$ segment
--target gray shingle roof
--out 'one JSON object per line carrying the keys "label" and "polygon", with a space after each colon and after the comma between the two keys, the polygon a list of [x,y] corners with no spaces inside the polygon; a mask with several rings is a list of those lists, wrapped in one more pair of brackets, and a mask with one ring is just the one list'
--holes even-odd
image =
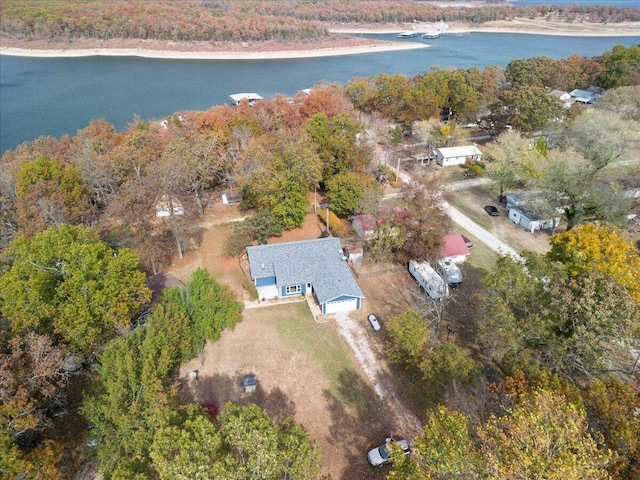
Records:
{"label": "gray shingle roof", "polygon": [[322,304],[344,295],[348,296],[365,298],[346,263],[342,258],[343,254],[339,239],[335,238],[318,239],[247,247],[251,277],[255,279],[275,276],[279,291],[283,286],[312,283],[318,302]]}

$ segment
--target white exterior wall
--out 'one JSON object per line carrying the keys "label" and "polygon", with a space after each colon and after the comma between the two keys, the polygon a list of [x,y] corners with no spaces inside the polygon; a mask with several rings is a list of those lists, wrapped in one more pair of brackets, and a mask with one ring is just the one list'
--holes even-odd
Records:
{"label": "white exterior wall", "polygon": [[437,300],[447,296],[448,294],[448,289],[447,285],[440,275],[426,262],[419,263],[412,260],[409,263],[409,270],[418,283],[432,299]]}

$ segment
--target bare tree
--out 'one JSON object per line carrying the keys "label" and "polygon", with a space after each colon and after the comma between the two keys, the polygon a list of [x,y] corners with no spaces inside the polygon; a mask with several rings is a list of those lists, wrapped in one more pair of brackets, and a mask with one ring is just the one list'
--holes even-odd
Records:
{"label": "bare tree", "polygon": [[433,329],[434,334],[433,338],[435,342],[439,342],[439,337],[440,331],[447,307],[455,297],[450,288],[445,288],[446,294],[439,298],[431,298],[421,287],[403,281],[400,287],[402,291],[402,295],[409,298],[414,310],[421,316],[427,325]]}

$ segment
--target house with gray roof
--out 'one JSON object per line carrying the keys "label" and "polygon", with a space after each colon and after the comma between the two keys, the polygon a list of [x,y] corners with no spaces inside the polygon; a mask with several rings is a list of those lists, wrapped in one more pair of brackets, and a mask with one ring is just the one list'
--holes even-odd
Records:
{"label": "house with gray roof", "polygon": [[364,295],[353,276],[347,264],[339,239],[335,238],[318,239],[254,246],[247,247],[250,273],[258,292],[259,298],[264,299],[312,294],[320,306],[322,314],[326,314],[359,309]]}

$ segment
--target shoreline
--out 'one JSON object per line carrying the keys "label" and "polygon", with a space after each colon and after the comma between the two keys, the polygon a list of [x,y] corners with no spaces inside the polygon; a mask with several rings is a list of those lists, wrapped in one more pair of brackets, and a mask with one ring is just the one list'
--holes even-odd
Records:
{"label": "shoreline", "polygon": [[[182,44],[174,42],[135,40],[120,41],[118,45],[102,45],[100,41],[83,41],[73,44],[54,45],[58,48],[40,48],[43,42],[33,42],[10,39],[2,39],[3,43],[10,43],[9,47],[0,44],[0,55],[48,58],[61,58],[96,56],[130,56],[146,58],[188,60],[266,60],[311,58],[375,53],[427,48],[431,46],[426,43],[372,40],[365,44],[361,39],[344,39],[333,44],[324,44],[311,49],[293,45],[288,50],[286,44],[280,44],[274,49],[269,50],[270,45],[213,46],[206,44]],[[621,24],[570,24],[555,22],[544,22],[520,19],[509,21],[494,21],[479,25],[453,23],[449,29],[442,31],[446,34],[469,33],[497,33],[531,35],[546,35],[584,37],[617,37],[640,36],[640,22],[628,22]],[[413,30],[426,30],[430,26],[402,25],[339,26],[331,25],[330,32],[340,34],[373,34],[388,35]],[[37,46],[29,48],[30,43]]]}
{"label": "shoreline", "polygon": [[303,50],[241,51],[207,51],[167,50],[148,49],[140,47],[134,48],[106,48],[98,47],[94,48],[62,49],[34,49],[14,47],[0,47],[0,55],[49,58],[58,57],[117,56],[132,56],[145,58],[193,60],[263,60],[312,58],[397,51],[427,48],[431,45],[405,42],[387,42],[387,43],[364,45],[327,47],[323,48]]}

